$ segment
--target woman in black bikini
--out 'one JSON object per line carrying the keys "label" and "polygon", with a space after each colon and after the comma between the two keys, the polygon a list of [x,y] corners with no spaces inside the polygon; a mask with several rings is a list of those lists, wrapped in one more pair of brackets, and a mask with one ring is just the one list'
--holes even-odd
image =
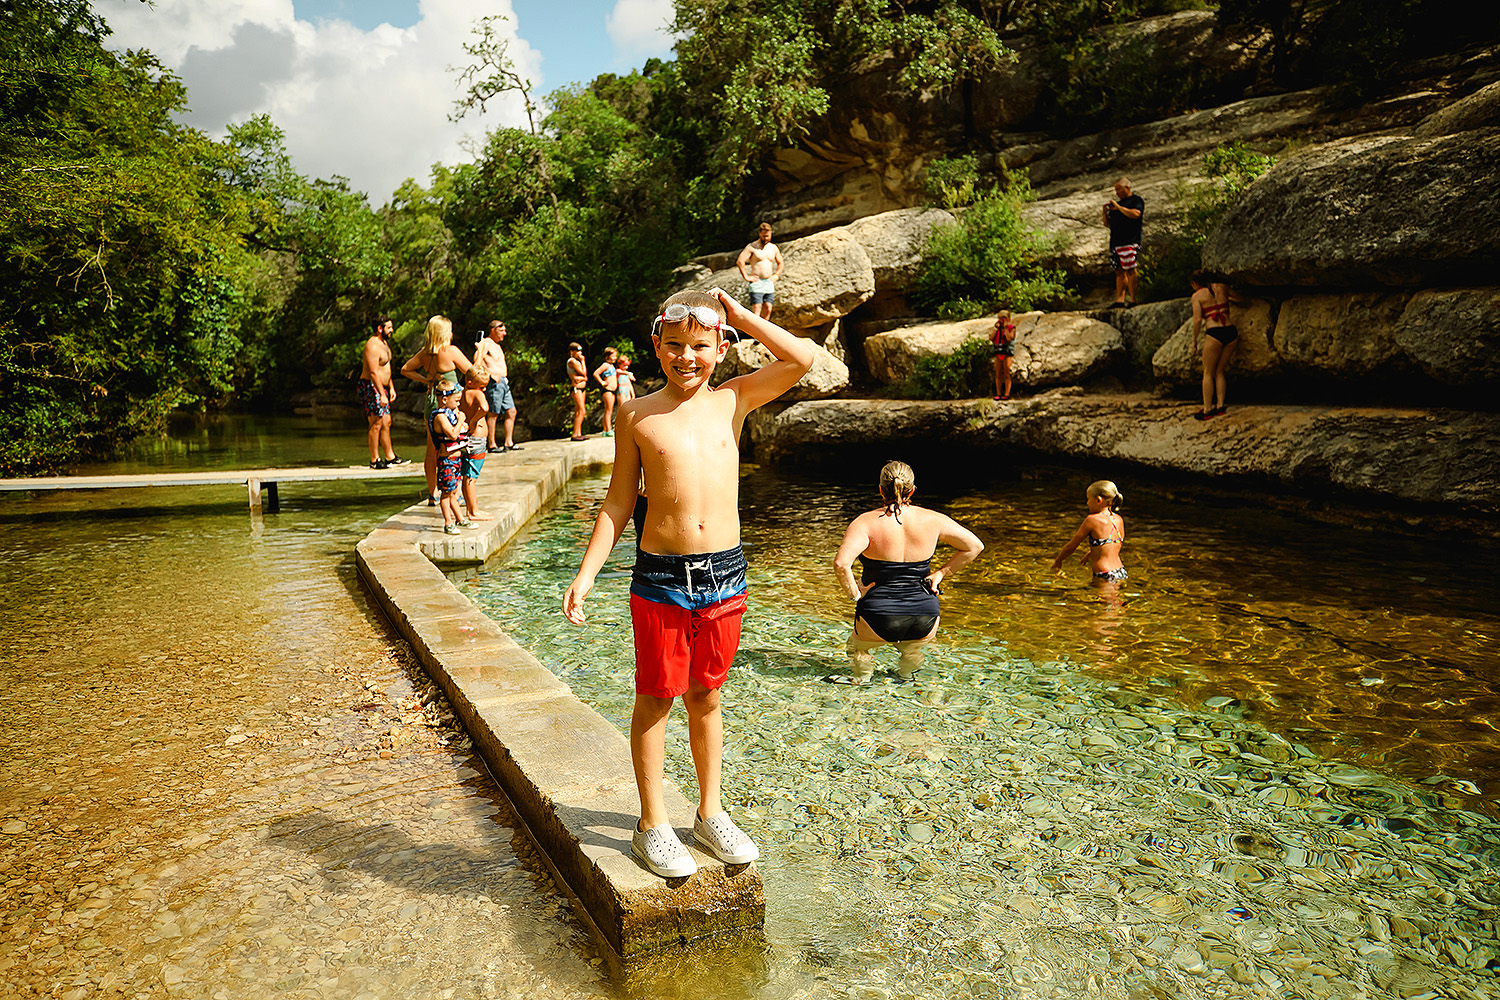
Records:
{"label": "woman in black bikini", "polygon": [[1229,318],[1229,299],[1228,290],[1221,277],[1210,272],[1198,270],[1191,275],[1190,282],[1194,290],[1191,298],[1193,322],[1192,351],[1197,354],[1200,328],[1206,333],[1202,354],[1203,375],[1202,384],[1202,410],[1195,414],[1195,419],[1206,420],[1224,413],[1227,408],[1226,393],[1226,371],[1235,354],[1239,333]]}
{"label": "woman in black bikini", "polygon": [[[913,505],[914,473],[906,463],[893,461],[882,467],[878,486],[884,506],[859,516],[849,526],[834,561],[841,585],[856,605],[855,620],[848,647],[854,684],[867,683],[874,671],[874,649],[883,644],[894,643],[900,653],[899,674],[909,681],[923,663],[925,645],[935,636],[940,614],[938,594],[941,581],[974,559],[985,546],[973,533],[942,513]],[[953,547],[954,552],[938,571],[931,570],[930,563],[939,543]],[[864,563],[861,582],[856,582],[852,568],[856,556]]]}

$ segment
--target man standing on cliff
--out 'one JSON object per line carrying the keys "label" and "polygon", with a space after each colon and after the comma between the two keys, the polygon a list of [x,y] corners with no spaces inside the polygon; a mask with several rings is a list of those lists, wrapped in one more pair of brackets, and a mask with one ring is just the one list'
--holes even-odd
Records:
{"label": "man standing on cliff", "polygon": [[758,228],[758,239],[745,247],[736,260],[736,266],[741,276],[749,285],[751,312],[762,318],[769,318],[775,294],[775,279],[782,273],[784,262],[778,247],[772,241],[772,226],[764,221]]}
{"label": "man standing on cliff", "polygon": [[[1133,193],[1129,178],[1121,176],[1113,185],[1115,198],[1105,203],[1103,209],[1103,221],[1110,231],[1109,257],[1115,276],[1115,296],[1114,307],[1132,306],[1137,303],[1137,282],[1136,259],[1140,249],[1144,208],[1144,199]],[[1128,292],[1129,302],[1124,301]]]}
{"label": "man standing on cliff", "polygon": [[[393,332],[393,321],[387,316],[381,316],[372,322],[372,332],[365,345],[362,354],[362,371],[356,387],[359,398],[367,415],[370,468],[383,469],[392,466],[408,464],[409,460],[401,459],[395,455],[391,439],[391,407],[395,394],[390,365],[392,355],[389,340]],[[382,447],[385,458],[380,457]]]}
{"label": "man standing on cliff", "polygon": [[[474,360],[476,366],[488,372],[490,379],[484,389],[490,412],[485,419],[489,453],[521,450],[513,441],[514,427],[517,413],[508,381],[508,367],[501,345],[508,331],[501,320],[490,320],[485,338],[478,343]],[[497,440],[497,426],[503,413],[505,434]]]}

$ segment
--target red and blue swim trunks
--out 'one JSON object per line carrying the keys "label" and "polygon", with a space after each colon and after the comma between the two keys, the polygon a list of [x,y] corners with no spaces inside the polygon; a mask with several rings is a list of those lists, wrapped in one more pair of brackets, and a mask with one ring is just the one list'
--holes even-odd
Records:
{"label": "red and blue swim trunks", "polygon": [[356,383],[357,393],[366,413],[371,416],[382,417],[390,415],[389,401],[384,393],[379,392],[373,381],[369,379],[361,378]]}
{"label": "red and blue swim trunks", "polygon": [[1136,269],[1137,257],[1140,248],[1139,244],[1127,244],[1123,245],[1111,246],[1109,252],[1111,264],[1114,270],[1129,271]]}
{"label": "red and blue swim trunks", "polygon": [[708,689],[721,688],[738,647],[746,604],[746,562],[740,545],[720,552],[688,555],[659,555],[638,550],[630,601],[636,656],[636,691],[653,697],[672,698],[686,693],[691,679]]}

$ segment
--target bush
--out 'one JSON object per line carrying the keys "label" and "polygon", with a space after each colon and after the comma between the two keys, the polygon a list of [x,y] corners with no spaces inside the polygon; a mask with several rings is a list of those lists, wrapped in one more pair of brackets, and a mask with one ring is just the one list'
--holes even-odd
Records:
{"label": "bush", "polygon": [[962,343],[953,353],[946,355],[931,355],[920,358],[915,364],[912,376],[906,381],[905,392],[910,398],[927,399],[960,399],[988,395],[991,382],[991,346],[988,337],[974,337]]}
{"label": "bush", "polygon": [[1035,229],[1026,223],[1021,210],[1032,197],[1028,181],[1022,176],[1003,174],[1004,187],[985,186],[978,177],[973,156],[935,162],[928,172],[928,187],[957,217],[955,223],[934,228],[928,238],[912,300],[923,310],[948,319],[972,318],[1003,308],[1026,310],[1064,297],[1067,293],[1063,271],[1044,267],[1039,261],[1057,250],[1061,238]]}

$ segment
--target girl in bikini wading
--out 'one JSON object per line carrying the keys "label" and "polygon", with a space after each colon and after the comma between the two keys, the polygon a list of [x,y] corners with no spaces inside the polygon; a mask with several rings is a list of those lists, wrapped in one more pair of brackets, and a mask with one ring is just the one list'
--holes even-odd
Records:
{"label": "girl in bikini wading", "polygon": [[1060,570],[1063,562],[1086,538],[1089,546],[1082,562],[1091,566],[1094,580],[1101,583],[1127,580],[1128,575],[1120,558],[1120,550],[1125,537],[1123,519],[1117,512],[1124,499],[1112,481],[1096,481],[1086,489],[1086,500],[1090,513],[1083,520],[1075,534],[1057,555],[1051,566],[1053,571]]}
{"label": "girl in bikini wading", "polygon": [[[874,650],[885,643],[895,644],[900,654],[898,669],[902,680],[910,680],[923,663],[925,645],[935,637],[939,620],[939,587],[944,579],[973,560],[983,549],[983,543],[971,532],[944,514],[912,504],[914,473],[906,463],[894,461],[883,466],[878,483],[883,506],[859,516],[849,526],[833,562],[844,590],[856,603],[855,622],[848,644],[852,678],[835,676],[827,679],[857,684],[867,683],[874,672]],[[955,552],[937,571],[929,566],[939,543],[951,546]],[[856,556],[864,563],[861,580],[856,582],[852,567]]]}
{"label": "girl in bikini wading", "polygon": [[1226,372],[1234,356],[1239,336],[1237,329],[1230,321],[1229,312],[1230,306],[1228,290],[1219,275],[1198,269],[1189,278],[1194,290],[1191,299],[1193,324],[1192,333],[1192,352],[1197,354],[1200,328],[1205,332],[1202,354],[1202,408],[1193,418],[1202,421],[1223,414],[1227,408]]}

